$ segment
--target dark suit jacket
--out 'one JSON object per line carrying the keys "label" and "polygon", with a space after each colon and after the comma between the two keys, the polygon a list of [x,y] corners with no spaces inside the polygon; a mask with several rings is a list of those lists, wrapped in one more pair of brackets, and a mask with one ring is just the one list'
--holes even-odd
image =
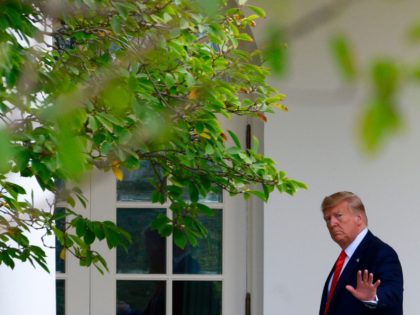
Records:
{"label": "dark suit jacket", "polygon": [[[383,242],[369,231],[356,250],[340,276],[329,307],[328,315],[403,315],[403,277],[401,265],[395,251],[388,245]],[[377,290],[377,294],[379,301],[377,305],[374,309],[368,307],[362,302],[353,297],[352,294],[345,289],[345,285],[351,285],[356,289],[357,271],[366,269],[374,274],[374,281],[380,278],[381,282]],[[324,287],[319,314],[323,315],[328,293],[328,286],[329,280],[333,273],[334,266],[328,277]]]}

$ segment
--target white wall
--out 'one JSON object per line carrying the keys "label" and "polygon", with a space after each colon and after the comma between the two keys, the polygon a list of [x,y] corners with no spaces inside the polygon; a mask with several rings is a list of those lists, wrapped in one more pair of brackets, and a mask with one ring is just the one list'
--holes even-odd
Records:
{"label": "white wall", "polygon": [[[18,315],[22,314],[41,315],[55,315],[55,253],[54,249],[45,249],[47,255],[46,260],[50,273],[48,273],[39,267],[34,268],[29,262],[22,263],[17,261],[13,270],[2,265],[0,267],[0,315]],[[50,204],[53,198],[52,193],[43,192],[39,187],[34,178],[20,178],[14,177],[11,181],[21,185],[25,188],[28,194],[26,198],[30,200],[30,193],[33,188],[34,192],[34,202],[35,206],[41,209],[49,209],[47,198]],[[33,231],[27,235],[32,244],[43,247],[41,239],[45,231]],[[48,235],[44,241],[49,245],[54,246],[54,237]]]}
{"label": "white wall", "polygon": [[[0,315],[6,315],[30,314],[33,315],[56,315],[55,282],[55,250],[50,248],[44,248],[41,237],[44,237],[44,242],[49,246],[55,246],[55,239],[53,235],[45,236],[45,231],[41,230],[32,230],[27,236],[31,244],[43,248],[47,256],[46,263],[51,273],[48,273],[38,266],[35,269],[28,261],[24,263],[17,261],[14,270],[0,264]],[[24,187],[27,193],[22,199],[31,200],[31,191],[34,191],[34,206],[41,209],[49,210],[54,198],[51,192],[47,192],[42,190],[34,178],[25,178],[17,176],[17,174],[12,174],[8,176],[11,181]],[[37,44],[34,40],[30,42],[31,47],[38,46],[45,49],[45,46]],[[17,110],[10,118],[12,119],[21,117]],[[21,45],[28,46],[18,35],[17,38]],[[45,37],[45,41],[50,44],[52,43],[52,37]],[[3,127],[1,123],[0,121],[0,127]]]}
{"label": "white wall", "polygon": [[[345,87],[337,76],[328,51],[328,37],[333,31],[348,30],[358,52],[359,61],[364,62],[384,51],[388,54],[410,55],[414,51],[402,48],[404,27],[410,24],[417,15],[420,4],[416,1],[357,1],[338,18],[290,44],[292,59],[291,72],[287,80],[277,81],[273,79],[273,83],[281,92],[286,93],[289,112],[270,116],[265,131],[265,153],[277,161],[279,168],[286,170],[290,176],[306,182],[310,190],[298,193],[295,197],[274,195],[266,206],[264,216],[264,315],[303,315],[318,314],[319,303],[325,279],[340,250],[330,238],[322,218],[319,206],[324,196],[340,190],[349,190],[359,194],[366,206],[371,231],[394,247],[399,254],[405,277],[405,315],[418,315],[417,295],[420,290],[420,271],[418,267],[420,260],[418,224],[420,220],[420,93],[406,88],[401,98],[404,116],[407,121],[405,132],[393,139],[376,158],[368,158],[362,155],[357,145],[354,127],[366,94],[362,87]],[[270,7],[269,1],[255,3],[265,8],[272,18],[256,30],[257,39],[262,40],[265,26],[284,15],[286,21],[303,15],[305,10],[322,2],[310,0],[287,1],[286,8],[290,14],[274,11],[282,8],[278,3]]]}

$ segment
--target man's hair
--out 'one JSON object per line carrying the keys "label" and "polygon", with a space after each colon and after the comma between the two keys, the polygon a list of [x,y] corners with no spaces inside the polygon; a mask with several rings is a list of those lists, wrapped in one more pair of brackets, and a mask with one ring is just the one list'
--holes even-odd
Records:
{"label": "man's hair", "polygon": [[349,209],[353,212],[361,212],[365,218],[367,223],[367,218],[365,208],[360,198],[355,194],[351,192],[345,191],[340,191],[342,192],[337,192],[329,196],[325,197],[321,205],[321,209],[323,213],[327,210],[336,206],[342,202],[347,201]]}

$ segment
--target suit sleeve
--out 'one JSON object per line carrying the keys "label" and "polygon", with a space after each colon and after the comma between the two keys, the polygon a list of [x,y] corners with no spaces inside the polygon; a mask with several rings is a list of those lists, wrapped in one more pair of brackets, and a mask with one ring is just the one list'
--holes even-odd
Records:
{"label": "suit sleeve", "polygon": [[403,277],[401,265],[397,254],[392,248],[386,245],[380,251],[374,264],[375,266],[373,272],[375,279],[379,279],[381,283],[377,291],[378,302],[377,307],[392,310],[396,310],[402,309],[403,297]]}

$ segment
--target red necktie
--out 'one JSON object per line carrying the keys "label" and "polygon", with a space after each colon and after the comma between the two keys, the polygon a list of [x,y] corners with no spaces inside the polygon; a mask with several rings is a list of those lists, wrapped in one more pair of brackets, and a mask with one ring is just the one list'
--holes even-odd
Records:
{"label": "red necktie", "polygon": [[342,269],[344,263],[347,256],[346,255],[345,251],[343,250],[340,254],[336,262],[335,266],[334,273],[329,292],[326,304],[324,315],[327,315],[330,303],[336,286]]}

